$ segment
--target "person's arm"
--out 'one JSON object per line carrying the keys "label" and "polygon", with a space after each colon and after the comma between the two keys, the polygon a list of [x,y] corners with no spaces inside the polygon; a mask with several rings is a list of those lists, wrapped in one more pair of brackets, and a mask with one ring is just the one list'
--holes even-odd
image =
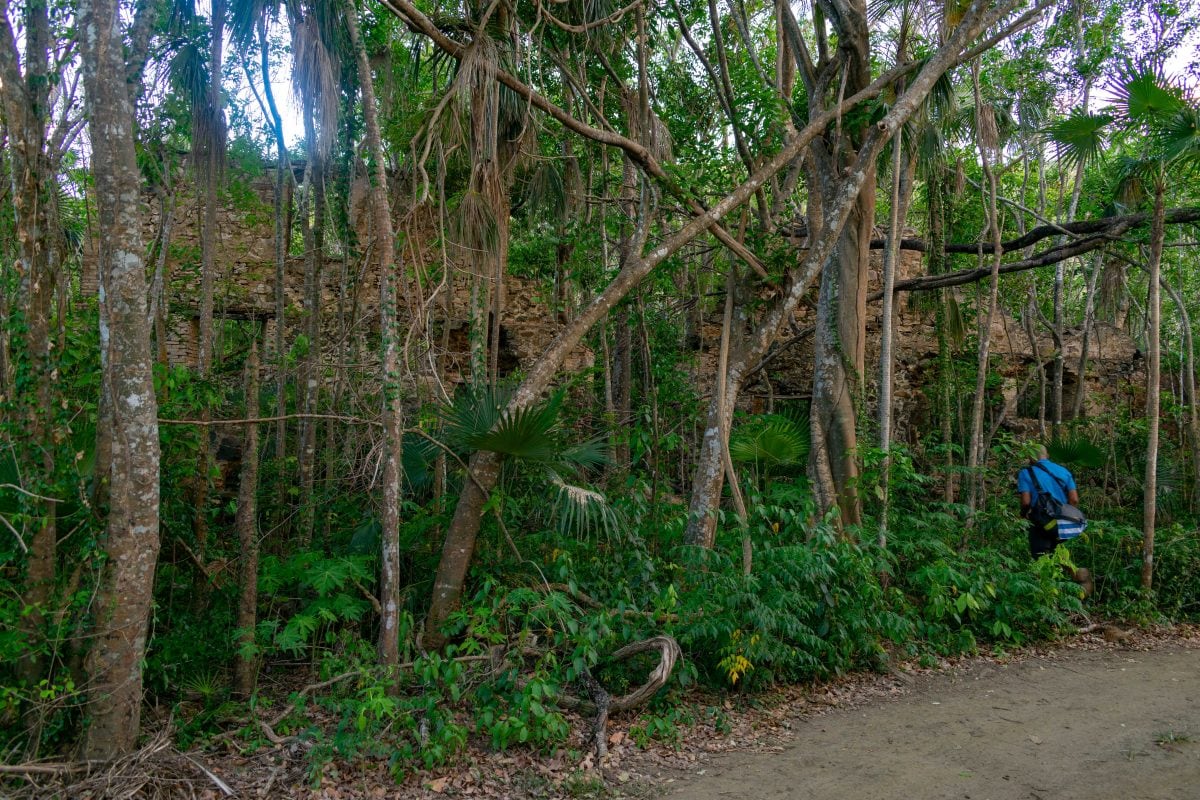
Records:
{"label": "person's arm", "polygon": [[1076,483],[1072,474],[1068,470],[1066,483],[1068,504],[1078,506],[1079,500]]}
{"label": "person's arm", "polygon": [[1028,518],[1031,510],[1032,497],[1030,492],[1022,491],[1020,494],[1020,514],[1022,518]]}

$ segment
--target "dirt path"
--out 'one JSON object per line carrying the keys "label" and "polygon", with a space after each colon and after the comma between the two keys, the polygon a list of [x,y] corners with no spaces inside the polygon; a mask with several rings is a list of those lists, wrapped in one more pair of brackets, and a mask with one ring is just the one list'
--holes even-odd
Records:
{"label": "dirt path", "polygon": [[1034,658],[1013,665],[981,664],[955,674],[936,674],[915,679],[911,692],[894,700],[796,721],[793,736],[781,752],[744,752],[719,755],[671,781],[666,796],[702,800],[721,798],[789,798],[853,800],[962,800],[1073,800],[1197,800],[1200,796],[1200,649],[1169,647],[1150,651],[1111,649]]}

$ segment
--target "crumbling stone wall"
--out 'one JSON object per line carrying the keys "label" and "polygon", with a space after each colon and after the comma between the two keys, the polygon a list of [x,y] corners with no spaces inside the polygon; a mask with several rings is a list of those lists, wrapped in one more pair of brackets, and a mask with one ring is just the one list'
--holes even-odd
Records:
{"label": "crumbling stone wall", "polygon": [[[216,319],[263,319],[268,347],[274,342],[275,311],[274,166],[252,175],[231,173],[217,214],[216,277],[213,289]],[[165,350],[170,364],[197,364],[200,267],[200,209],[189,174],[182,172],[175,181],[179,189],[175,201],[165,272],[167,320]],[[341,336],[339,315],[352,313],[367,325],[355,325],[350,333],[364,342],[378,332],[379,274],[375,263],[366,268],[328,236],[319,290],[323,327],[331,338]],[[501,316],[502,361],[512,368],[528,366],[545,348],[562,327],[540,298],[541,286],[516,276],[506,276]],[[444,381],[451,384],[469,379],[469,349],[466,333],[470,318],[471,271],[463,255],[448,247],[450,284],[428,307],[438,326],[448,329],[449,351],[438,356],[445,369]],[[440,235],[432,211],[407,215],[396,227],[407,235],[400,256],[405,275],[442,273],[442,250],[434,245]],[[286,260],[284,278],[285,324],[290,328],[300,323],[304,312],[304,257],[291,254]],[[370,241],[366,178],[360,178],[352,184],[349,205],[351,222],[361,243]],[[165,210],[159,197],[146,196],[143,234],[147,244],[157,239]],[[83,292],[96,293],[95,240],[84,249]],[[563,369],[574,370],[591,367],[595,356],[582,345],[571,353]],[[412,322],[406,302],[400,302],[401,328]]]}

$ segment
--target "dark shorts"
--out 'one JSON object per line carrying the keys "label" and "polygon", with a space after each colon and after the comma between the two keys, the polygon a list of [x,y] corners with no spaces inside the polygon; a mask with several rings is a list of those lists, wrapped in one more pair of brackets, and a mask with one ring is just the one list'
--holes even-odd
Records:
{"label": "dark shorts", "polygon": [[1028,534],[1028,538],[1031,555],[1034,558],[1053,553],[1060,542],[1056,532],[1052,533],[1030,523]]}

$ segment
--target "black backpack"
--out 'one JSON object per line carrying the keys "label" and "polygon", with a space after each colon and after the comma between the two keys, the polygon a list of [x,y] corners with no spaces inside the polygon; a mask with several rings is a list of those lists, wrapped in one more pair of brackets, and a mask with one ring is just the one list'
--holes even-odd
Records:
{"label": "black backpack", "polygon": [[1059,486],[1064,496],[1068,493],[1065,483],[1038,462],[1029,467],[1030,479],[1035,490],[1031,505],[1029,520],[1040,529],[1056,535],[1060,540],[1075,538],[1088,526],[1084,513],[1072,504],[1062,502],[1048,492],[1044,491],[1032,470],[1035,467],[1051,477]]}

